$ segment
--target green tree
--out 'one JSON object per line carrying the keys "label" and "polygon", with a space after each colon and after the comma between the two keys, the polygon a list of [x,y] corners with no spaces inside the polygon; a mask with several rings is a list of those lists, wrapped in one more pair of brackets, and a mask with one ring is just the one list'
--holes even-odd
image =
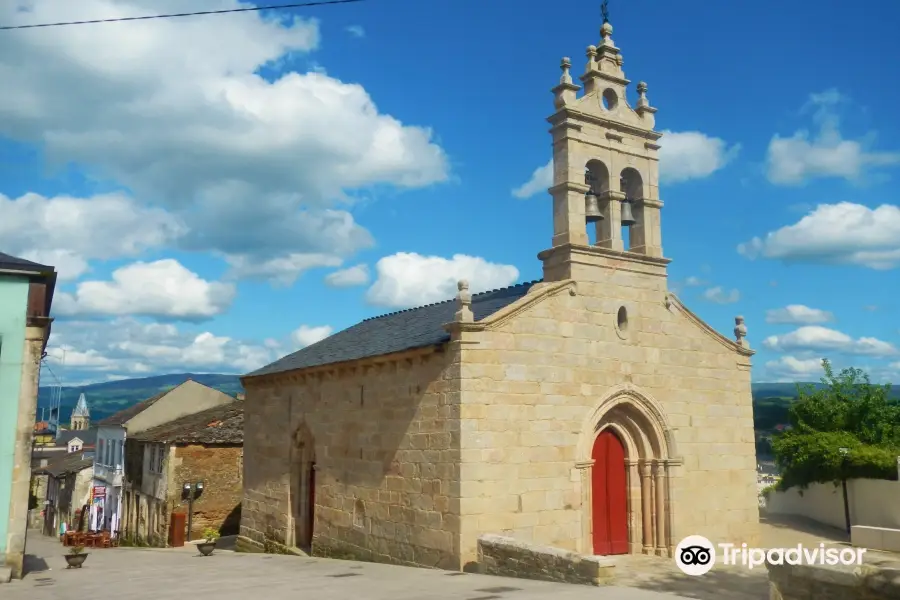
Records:
{"label": "green tree", "polygon": [[[861,369],[849,368],[835,374],[828,360],[823,360],[823,387],[808,386],[798,387],[798,398],[791,406],[788,413],[791,429],[774,437],[772,445],[777,463],[782,474],[780,485],[782,489],[798,486],[804,488],[812,483],[837,482],[844,478],[897,479],[897,458],[900,453],[900,404],[890,400],[890,385],[875,385]],[[847,454],[842,453],[841,448],[847,449]]]}

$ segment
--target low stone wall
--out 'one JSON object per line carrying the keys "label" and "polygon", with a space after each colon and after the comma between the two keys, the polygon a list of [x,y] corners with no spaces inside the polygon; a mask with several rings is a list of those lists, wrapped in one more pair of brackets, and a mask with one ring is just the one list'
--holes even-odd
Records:
{"label": "low stone wall", "polygon": [[900,596],[900,569],[890,569],[864,565],[860,567],[850,567],[819,565],[779,565],[767,564],[769,574],[770,600],[897,600]]}
{"label": "low stone wall", "polygon": [[611,560],[601,557],[585,556],[572,552],[551,547],[534,545],[507,537],[496,535],[483,535],[478,540],[478,557],[479,571],[484,574],[588,585],[599,585],[611,582],[614,575],[614,564]]}

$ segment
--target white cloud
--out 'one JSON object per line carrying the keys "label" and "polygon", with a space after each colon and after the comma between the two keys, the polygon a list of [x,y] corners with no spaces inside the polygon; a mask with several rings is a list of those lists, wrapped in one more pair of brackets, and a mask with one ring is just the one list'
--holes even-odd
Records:
{"label": "white cloud", "polygon": [[676,183],[708,177],[725,166],[738,156],[741,146],[737,144],[729,146],[724,140],[695,131],[675,132],[664,130],[660,140],[659,161],[659,174],[661,182]]}
{"label": "white cloud", "polygon": [[804,110],[813,110],[812,120],[817,129],[815,135],[806,130],[797,131],[790,137],[785,138],[775,135],[770,142],[767,155],[768,180],[774,184],[791,185],[801,184],[809,179],[831,177],[857,181],[869,170],[873,168],[900,164],[900,152],[875,152],[868,149],[871,139],[845,140],[840,131],[840,120],[836,112],[837,105],[846,101],[835,89],[818,94],[812,94]]}
{"label": "white cloud", "polygon": [[50,198],[30,193],[15,199],[0,194],[0,237],[5,251],[24,258],[56,267],[61,281],[74,280],[88,271],[88,261],[95,259],[103,260],[135,256],[148,249],[159,247],[176,240],[185,233],[185,227],[178,219],[160,209],[141,206],[128,196],[118,193],[99,195],[88,198],[61,196]]}
{"label": "white cloud", "polygon": [[471,293],[475,293],[508,286],[516,282],[519,276],[519,270],[511,265],[491,263],[483,258],[457,254],[450,259],[436,256],[424,256],[414,253],[401,253],[381,258],[376,265],[377,279],[367,293],[367,299],[371,304],[399,308],[414,307],[446,300],[456,297],[458,280],[465,279],[469,281]]}
{"label": "white cloud", "polygon": [[348,268],[331,273],[324,278],[327,285],[338,288],[358,286],[367,284],[369,280],[369,270],[367,264],[359,264]]}
{"label": "white cloud", "polygon": [[[380,111],[362,86],[342,82],[321,72],[286,73],[271,81],[257,74],[261,67],[290,65],[320,44],[316,20],[265,18],[257,13],[239,13],[212,21],[202,18],[132,22],[112,27],[72,27],[55,29],[52,33],[0,38],[0,71],[6,92],[0,98],[0,136],[40,146],[52,164],[76,164],[94,179],[119,182],[144,203],[154,203],[183,221],[189,230],[180,243],[189,250],[216,250],[238,263],[261,262],[302,254],[327,252],[342,257],[372,242],[366,231],[305,227],[306,222],[339,216],[352,224],[350,214],[333,207],[358,189],[383,184],[412,189],[448,179],[448,159],[427,128],[407,125]],[[139,15],[181,10],[181,0],[86,0],[74,4],[37,0],[29,4],[28,22]],[[22,22],[18,3],[0,3],[0,22]],[[237,0],[197,0],[198,11],[244,6]],[[343,252],[328,250],[336,239]]]}
{"label": "white cloud", "polygon": [[312,345],[331,335],[333,328],[329,326],[312,326],[302,325],[291,333],[291,340],[296,348],[299,349]]}
{"label": "white cloud", "polygon": [[834,321],[834,315],[830,312],[819,309],[811,308],[804,305],[789,305],[783,308],[768,310],[766,314],[766,322],[774,324],[813,324],[824,323]]}
{"label": "white cloud", "polygon": [[229,337],[216,335],[208,331],[183,331],[171,324],[149,323],[130,317],[121,317],[110,322],[62,320],[54,324],[47,350],[47,362],[65,384],[75,381],[96,381],[164,373],[191,371],[202,372],[247,373],[275,360],[284,353],[281,343],[262,345],[249,343]]}
{"label": "white cloud", "polygon": [[836,352],[846,354],[874,356],[891,356],[897,354],[897,348],[890,343],[871,337],[863,337],[856,339],[840,331],[820,326],[809,325],[799,328],[787,334],[770,336],[763,341],[763,345],[769,349],[784,352],[795,352],[799,351],[816,352]]}
{"label": "white cloud", "polygon": [[53,313],[65,316],[80,315],[139,315],[190,320],[210,318],[227,310],[235,296],[235,288],[231,284],[206,281],[174,260],[166,259],[149,263],[139,262],[128,265],[113,272],[111,281],[87,281],[79,283],[74,294],[62,292],[55,295]]}
{"label": "white cloud", "polygon": [[843,202],[838,204],[820,205],[798,222],[769,233],[764,238],[756,237],[738,246],[738,252],[748,258],[753,259],[760,257],[795,262],[858,265],[874,269],[891,269],[900,264],[900,207],[892,205],[882,205],[874,209],[858,204]]}
{"label": "white cloud", "polygon": [[310,254],[293,253],[286,255],[258,262],[247,256],[239,255],[226,258],[232,267],[229,275],[236,278],[263,279],[271,281],[275,285],[285,287],[292,285],[304,271],[315,268],[340,266],[343,261],[340,257],[324,254]]}
{"label": "white cloud", "polygon": [[512,190],[512,195],[517,198],[522,199],[526,199],[548,190],[553,184],[553,160],[551,159],[548,163],[536,169],[532,174],[529,180],[520,186]]}
{"label": "white cloud", "polygon": [[[740,150],[740,144],[729,145],[722,139],[708,136],[699,132],[674,132],[666,130],[660,142],[659,158],[660,180],[667,183],[678,183],[693,179],[705,178],[724,167],[736,157]],[[546,164],[534,170],[528,181],[511,191],[513,196],[524,200],[544,192],[553,185],[553,163],[552,159]]]}
{"label": "white cloud", "polygon": [[363,27],[359,25],[352,25],[345,28],[345,30],[352,36],[357,38],[361,38],[365,37],[366,33]]}
{"label": "white cloud", "polygon": [[765,365],[767,381],[783,382],[806,381],[817,380],[824,375],[821,358],[800,359],[789,355],[780,357],[776,360],[768,361]]}
{"label": "white cloud", "polygon": [[738,302],[740,299],[740,293],[738,290],[734,289],[727,291],[721,286],[716,286],[706,289],[703,293],[703,297],[705,300],[719,304],[730,304]]}

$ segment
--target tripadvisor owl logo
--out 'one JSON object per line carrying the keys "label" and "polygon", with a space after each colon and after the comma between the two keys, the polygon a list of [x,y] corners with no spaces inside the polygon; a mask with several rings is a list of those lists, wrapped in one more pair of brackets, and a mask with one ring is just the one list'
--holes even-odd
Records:
{"label": "tripadvisor owl logo", "polygon": [[712,542],[703,536],[692,535],[685,538],[677,545],[674,556],[676,564],[683,573],[693,576],[700,576],[710,571],[716,562],[716,551]]}

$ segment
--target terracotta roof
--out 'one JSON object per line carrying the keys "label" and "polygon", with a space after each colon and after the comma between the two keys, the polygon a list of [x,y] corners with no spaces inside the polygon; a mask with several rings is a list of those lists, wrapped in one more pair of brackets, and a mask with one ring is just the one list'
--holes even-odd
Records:
{"label": "terracotta roof", "polygon": [[46,421],[40,421],[34,424],[34,433],[41,433],[49,429],[49,423]]}
{"label": "terracotta roof", "polygon": [[[456,311],[455,298],[446,301],[371,318],[280,359],[247,375],[251,377],[355,360],[418,348],[442,344],[450,340],[450,336],[442,327],[452,321]],[[475,320],[481,320],[502,309],[526,295],[530,288],[540,281],[533,281],[505,288],[473,295],[471,307]]]}
{"label": "terracotta roof", "polygon": [[187,415],[134,435],[132,439],[148,442],[195,444],[218,444],[239,445],[243,444],[244,402],[236,400],[227,404],[211,408],[191,415]]}
{"label": "terracotta roof", "polygon": [[77,472],[90,467],[93,465],[93,458],[89,456],[87,458],[84,452],[70,453],[50,462],[46,466],[33,469],[33,474],[46,474],[55,477],[60,477],[68,474]]}
{"label": "terracotta roof", "polygon": [[97,423],[98,427],[124,425],[133,418],[149,408],[172,390],[170,389],[159,393],[153,397],[149,398],[116,413],[107,418],[102,420]]}

